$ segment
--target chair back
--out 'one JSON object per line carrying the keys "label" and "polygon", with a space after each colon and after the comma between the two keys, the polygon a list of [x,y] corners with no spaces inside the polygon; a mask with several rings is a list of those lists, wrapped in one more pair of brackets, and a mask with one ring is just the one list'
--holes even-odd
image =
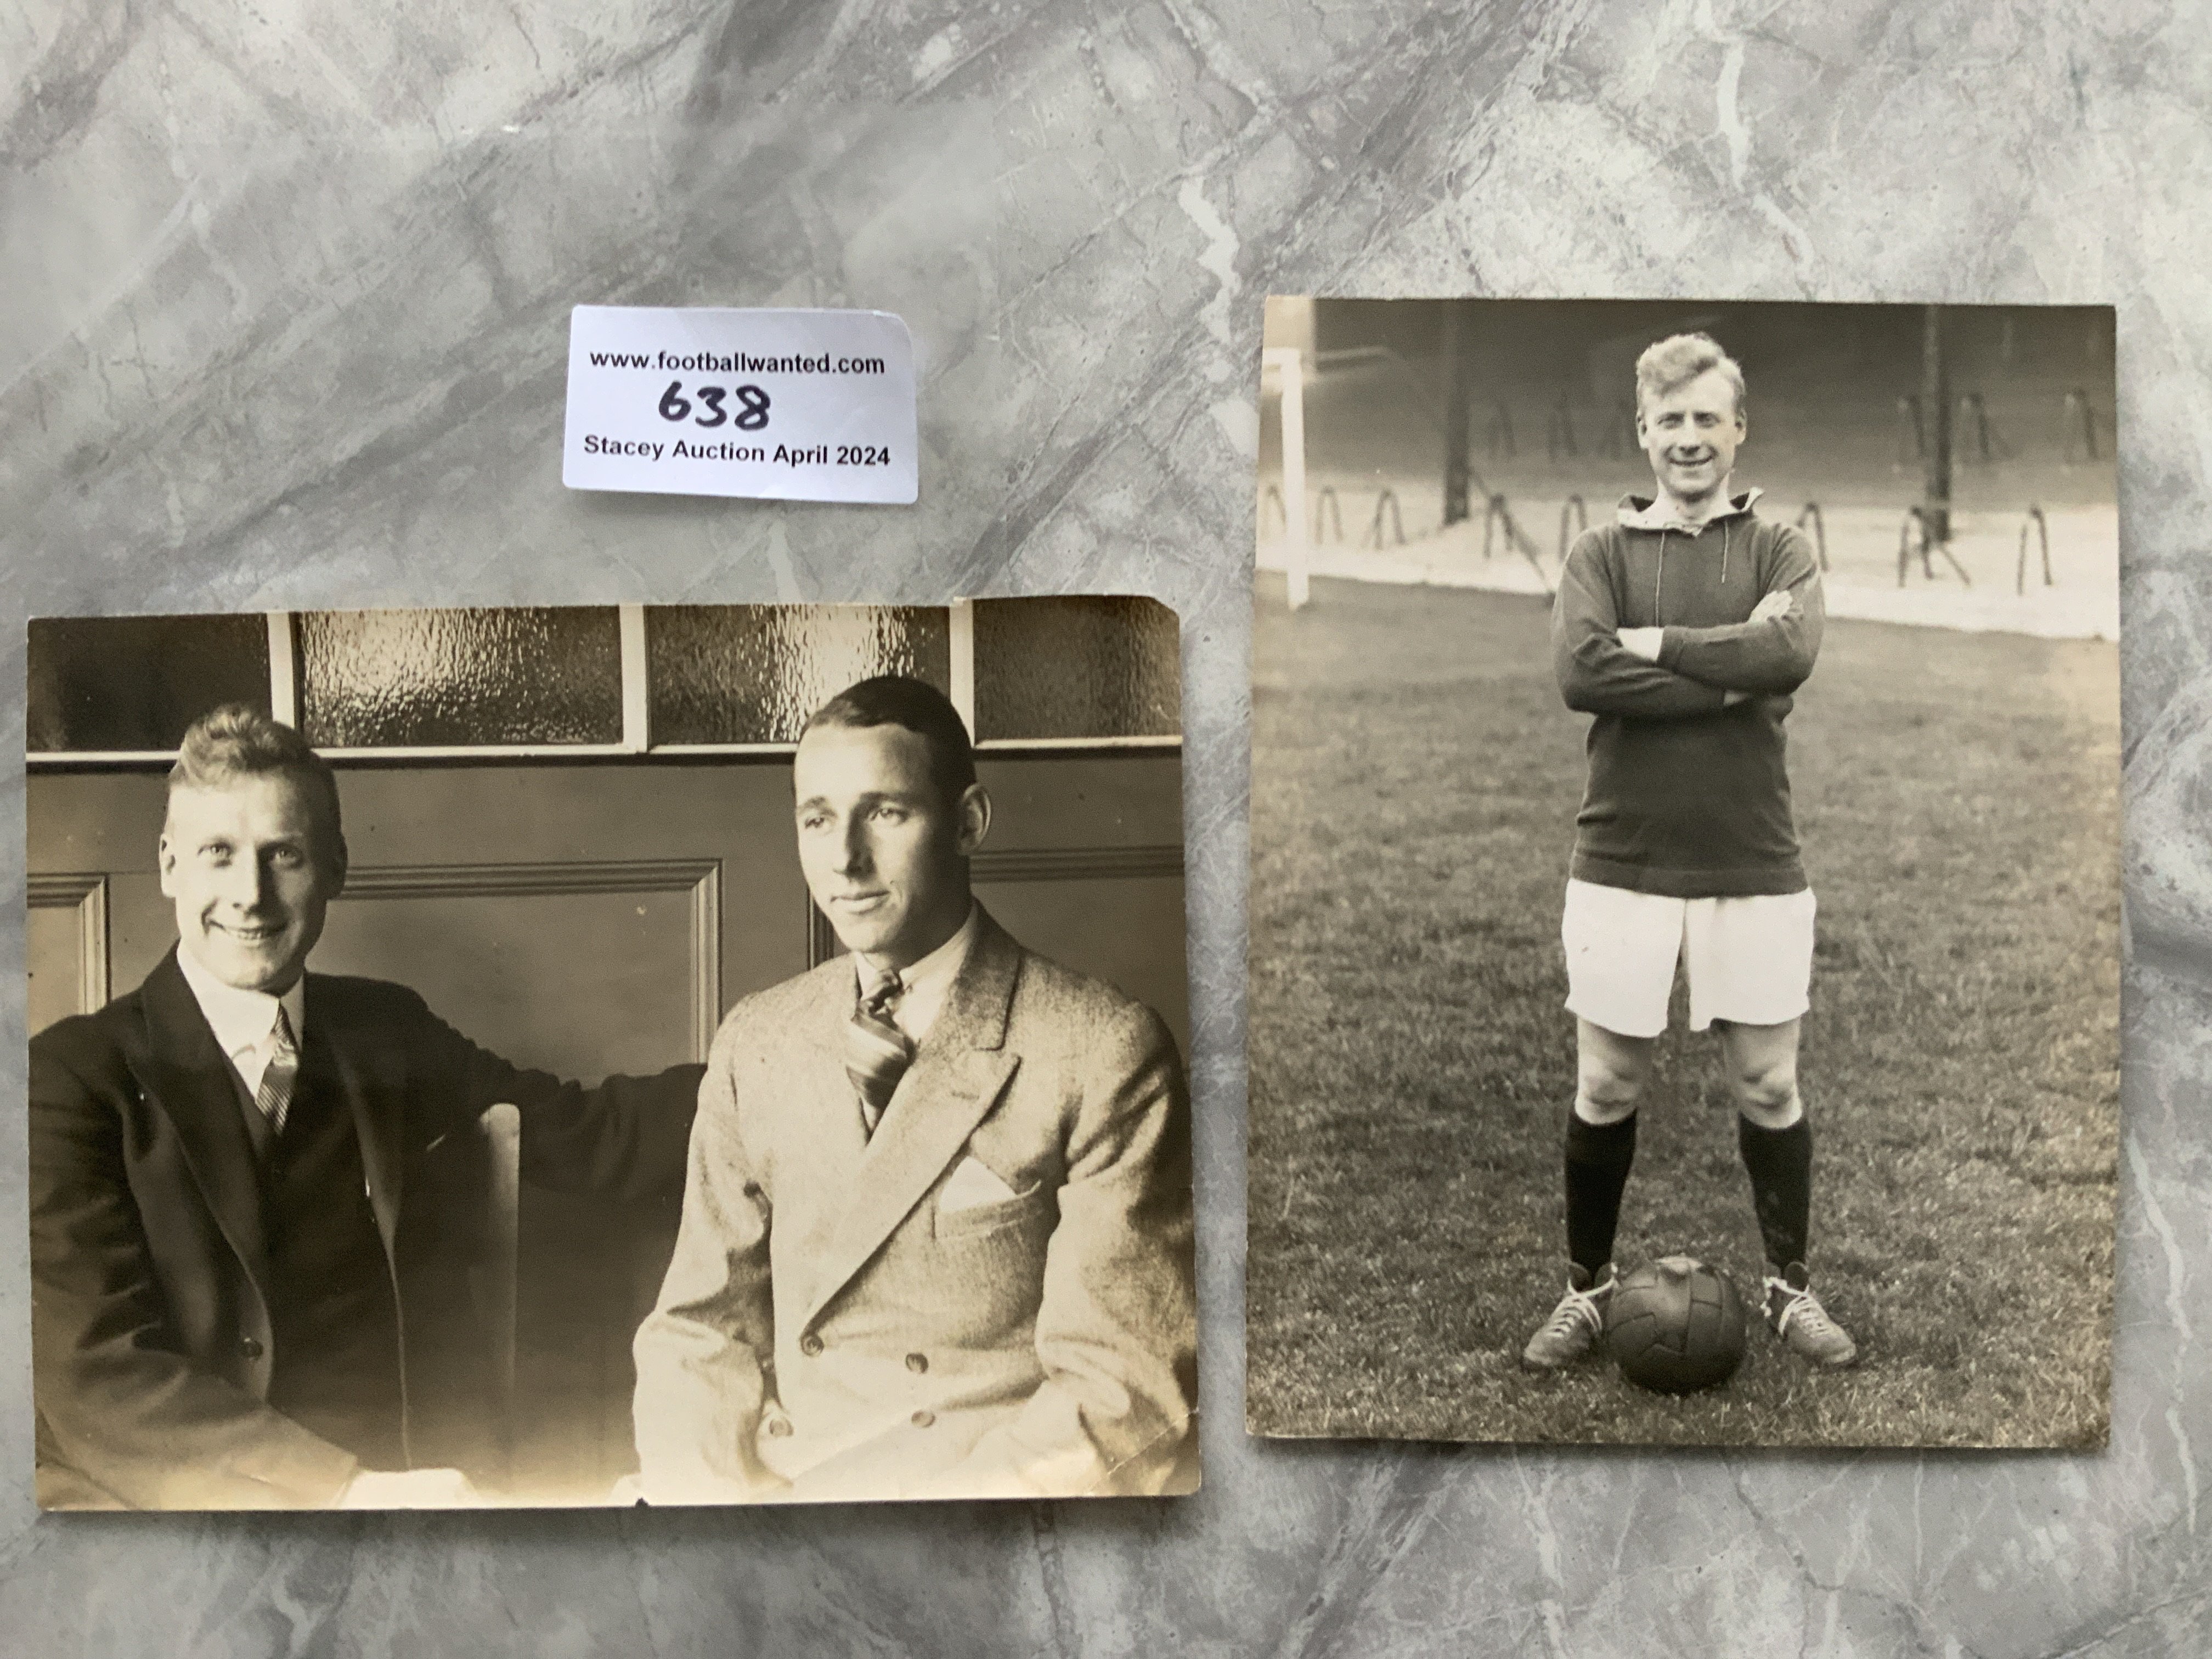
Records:
{"label": "chair back", "polygon": [[471,1288],[491,1361],[501,1462],[511,1468],[514,1447],[520,1168],[520,1114],[516,1105],[502,1102],[486,1108],[478,1121],[487,1154],[487,1188],[477,1256],[471,1273]]}

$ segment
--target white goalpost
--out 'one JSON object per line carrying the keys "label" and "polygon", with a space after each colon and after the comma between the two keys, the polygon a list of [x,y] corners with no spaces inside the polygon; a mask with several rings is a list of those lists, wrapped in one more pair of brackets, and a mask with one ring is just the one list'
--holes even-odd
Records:
{"label": "white goalpost", "polygon": [[1305,496],[1305,452],[1303,401],[1304,362],[1303,351],[1295,347],[1269,347],[1262,351],[1262,369],[1274,369],[1279,376],[1283,504],[1285,521],[1285,551],[1288,604],[1293,611],[1303,608],[1309,601],[1310,537]]}

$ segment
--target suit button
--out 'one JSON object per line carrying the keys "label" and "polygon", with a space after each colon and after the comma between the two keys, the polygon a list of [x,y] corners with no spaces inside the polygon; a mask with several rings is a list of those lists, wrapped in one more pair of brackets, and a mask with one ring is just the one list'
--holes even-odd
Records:
{"label": "suit button", "polygon": [[919,1352],[911,1352],[906,1356],[904,1363],[908,1370],[916,1374],[921,1374],[928,1370],[928,1360],[925,1354]]}
{"label": "suit button", "polygon": [[823,1352],[824,1345],[819,1335],[814,1332],[809,1331],[800,1336],[799,1346],[801,1353],[809,1358],[817,1357]]}
{"label": "suit button", "polygon": [[793,1425],[786,1419],[779,1417],[769,1420],[765,1431],[772,1437],[788,1437],[793,1432]]}
{"label": "suit button", "polygon": [[249,1359],[258,1358],[263,1353],[263,1346],[255,1337],[246,1336],[240,1340],[239,1351],[243,1357]]}
{"label": "suit button", "polygon": [[914,1412],[910,1419],[913,1425],[919,1428],[926,1428],[933,1425],[935,1419],[933,1413],[927,1409]]}

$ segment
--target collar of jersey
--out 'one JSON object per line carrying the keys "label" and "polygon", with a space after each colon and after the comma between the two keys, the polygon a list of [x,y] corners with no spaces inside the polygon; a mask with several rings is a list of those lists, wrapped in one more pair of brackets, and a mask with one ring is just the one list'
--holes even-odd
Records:
{"label": "collar of jersey", "polygon": [[1648,498],[1632,494],[1624,495],[1618,506],[1617,520],[1623,527],[1651,532],[1664,531],[1696,537],[1703,529],[1740,516],[1748,515],[1764,491],[1755,486],[1732,498],[1727,509],[1700,524],[1692,524],[1664,511],[1658,495]]}

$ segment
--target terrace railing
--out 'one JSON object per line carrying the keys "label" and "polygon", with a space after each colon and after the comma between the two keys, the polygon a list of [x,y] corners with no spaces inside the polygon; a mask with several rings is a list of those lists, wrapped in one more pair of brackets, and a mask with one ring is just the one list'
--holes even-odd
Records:
{"label": "terrace railing", "polygon": [[1589,516],[1583,499],[1579,494],[1571,494],[1562,502],[1559,524],[1558,559],[1563,568],[1571,545],[1571,535],[1582,533],[1589,529]]}
{"label": "terrace railing", "polygon": [[1316,545],[1323,542],[1324,526],[1333,526],[1334,541],[1340,544],[1346,540],[1339,495],[1334,486],[1324,484],[1317,493],[1314,507],[1312,539]]}
{"label": "terrace railing", "polygon": [[1377,494],[1374,512],[1364,544],[1380,551],[1383,545],[1383,528],[1386,509],[1394,532],[1395,545],[1405,546],[1407,540],[1400,504],[1395,492],[1387,487]]}
{"label": "terrace railing", "polygon": [[1547,460],[1580,458],[1571,408],[1563,398],[1553,405],[1547,416],[1546,436],[1546,450]]}
{"label": "terrace railing", "polygon": [[1917,505],[1908,507],[1899,527],[1897,566],[1899,587],[1906,586],[1911,559],[1917,551],[1925,579],[1934,580],[1933,556],[1940,553],[1964,586],[1972,586],[1972,577],[1953,553],[1948,543],[1933,536],[1928,509]]}
{"label": "terrace railing", "polygon": [[1831,568],[1823,514],[1818,501],[1807,501],[1796,520],[1796,526],[1802,532],[1809,522],[1813,529],[1819,569],[1826,574]]}
{"label": "terrace railing", "polygon": [[2029,531],[2034,528],[2039,540],[2043,585],[2047,587],[2055,585],[2051,558],[2051,548],[2047,520],[2040,505],[2031,505],[2021,526],[2016,575],[2016,593],[2025,596],[2028,561]]}

